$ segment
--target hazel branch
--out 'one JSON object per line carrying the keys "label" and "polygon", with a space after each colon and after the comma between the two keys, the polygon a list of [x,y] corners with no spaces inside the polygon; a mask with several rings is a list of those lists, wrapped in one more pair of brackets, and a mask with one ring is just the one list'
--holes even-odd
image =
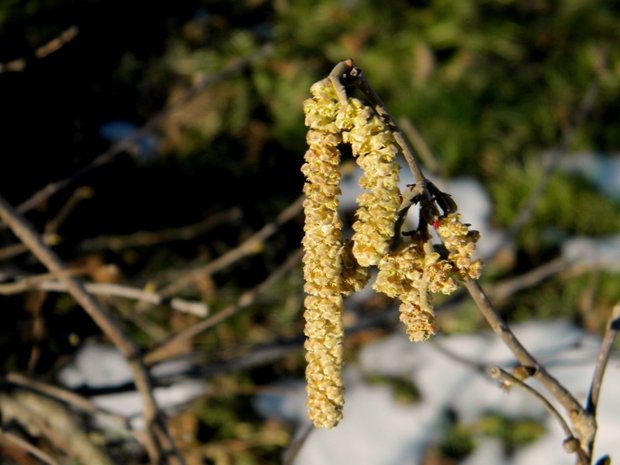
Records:
{"label": "hazel branch", "polygon": [[299,249],[282,265],[271,274],[268,278],[253,289],[242,294],[236,303],[225,308],[209,318],[185,329],[177,333],[153,347],[144,357],[145,362],[149,365],[162,360],[169,358],[173,347],[183,342],[193,338],[227,318],[250,306],[260,294],[282,277],[294,266],[299,262],[303,253],[303,249]]}
{"label": "hazel branch", "polygon": [[534,370],[534,375],[548,391],[552,395],[556,398],[565,409],[582,444],[588,444],[594,434],[596,427],[593,415],[585,410],[566,388],[561,385],[559,381],[549,374],[545,368],[526,350],[495,309],[477,281],[467,279],[462,281],[475,302],[495,333],[499,335],[521,364]]}
{"label": "hazel branch", "polygon": [[[148,292],[144,290],[122,285],[109,283],[85,283],[84,287],[86,291],[96,295],[103,295],[128,298],[157,305],[169,305],[172,309],[186,313],[193,314],[200,317],[206,317],[208,313],[208,308],[206,304],[202,302],[193,302],[178,298],[169,298],[153,292]],[[0,295],[11,295],[33,289],[56,292],[67,292],[68,288],[66,284],[60,281],[53,281],[47,280],[51,277],[55,277],[53,273],[47,273],[43,275],[27,278],[14,283],[4,284],[0,284]],[[69,273],[62,273],[66,275]]]}
{"label": "hazel branch", "polygon": [[18,447],[26,451],[48,465],[61,465],[57,461],[45,452],[16,435],[10,432],[0,430],[0,442]]}
{"label": "hazel branch", "polygon": [[[598,403],[604,375],[608,360],[615,340],[620,329],[620,301],[614,307],[610,316],[605,333],[595,369],[585,410],[595,417],[597,412]],[[590,456],[593,451],[595,436],[593,436],[588,446]]]}
{"label": "hazel branch", "polygon": [[574,437],[570,428],[564,419],[548,400],[533,388],[524,383],[519,379],[502,370],[500,367],[494,366],[489,371],[491,377],[495,380],[500,381],[506,386],[515,386],[524,391],[539,401],[544,407],[558,422],[564,431],[566,438],[563,443],[566,453],[577,453],[579,458],[579,463],[583,465],[587,465],[589,461],[588,457],[585,453],[579,446],[579,441]]}
{"label": "hazel branch", "polygon": [[[52,273],[59,273],[59,278],[66,286],[68,291],[106,335],[118,348],[128,360],[134,377],[134,382],[144,401],[144,414],[148,443],[146,447],[151,453],[151,461],[159,464],[161,459],[173,464],[184,464],[184,460],[175,449],[174,443],[170,440],[165,423],[159,418],[160,414],[152,392],[151,381],[143,361],[140,355],[140,349],[121,327],[120,322],[86,291],[82,282],[75,277],[63,273],[67,267],[60,259],[43,241],[41,237],[27,221],[9,204],[0,195],[0,217],[13,232]],[[173,455],[162,457],[161,450],[168,451],[174,451]],[[162,433],[159,438],[165,440],[161,444],[158,440],[158,432]]]}
{"label": "hazel branch", "polygon": [[217,271],[237,261],[246,256],[260,252],[262,250],[264,241],[278,231],[281,225],[292,219],[302,211],[304,196],[300,197],[279,214],[274,221],[268,223],[262,228],[238,246],[230,250],[216,259],[199,268],[191,270],[181,277],[161,290],[159,294],[164,296],[168,296],[176,293],[187,287],[197,280],[213,274]]}

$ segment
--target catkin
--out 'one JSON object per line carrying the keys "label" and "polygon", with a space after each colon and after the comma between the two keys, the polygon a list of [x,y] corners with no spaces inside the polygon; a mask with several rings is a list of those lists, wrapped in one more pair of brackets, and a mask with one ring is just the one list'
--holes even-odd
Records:
{"label": "catkin", "polygon": [[344,250],[341,231],[342,224],[337,214],[340,176],[339,168],[340,154],[337,147],[341,140],[338,129],[334,123],[338,108],[330,81],[321,81],[311,88],[313,98],[305,102],[306,125],[310,128],[307,138],[309,148],[305,155],[306,164],[301,168],[307,180],[304,189],[307,198],[304,202],[305,222],[303,243],[305,254],[303,259],[305,284],[304,289],[308,295],[305,300],[305,334],[307,338],[305,343],[307,366],[306,372],[308,400],[308,415],[316,427],[332,428],[338,424],[342,417],[344,387],[342,377],[343,351],[342,346],[344,334],[341,318],[342,309],[343,265]]}
{"label": "catkin", "polygon": [[360,180],[360,186],[367,191],[358,196],[357,201],[359,207],[356,213],[357,221],[351,226],[355,232],[353,236],[353,254],[361,266],[366,267],[377,264],[387,252],[394,233],[394,225],[401,199],[400,192],[398,187],[400,166],[394,160],[399,151],[389,129],[371,108],[356,99],[350,98],[345,110],[338,114],[337,124],[343,131],[343,141],[351,144],[352,151],[357,163],[364,170],[364,175]]}

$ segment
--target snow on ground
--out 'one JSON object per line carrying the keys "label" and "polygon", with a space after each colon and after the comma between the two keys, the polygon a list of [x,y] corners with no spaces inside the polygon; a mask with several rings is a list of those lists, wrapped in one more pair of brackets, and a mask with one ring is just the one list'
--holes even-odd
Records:
{"label": "snow on ground", "polygon": [[[73,362],[60,370],[57,376],[59,382],[68,388],[75,389],[85,386],[92,389],[117,388],[133,383],[133,377],[128,361],[119,350],[112,346],[91,342],[84,345],[77,353]],[[144,424],[142,417],[143,401],[141,395],[133,390],[118,393],[95,395],[90,398],[93,405],[111,413],[130,419],[132,427],[137,430],[143,430]],[[162,410],[173,410],[202,395],[206,389],[206,382],[202,380],[189,379],[174,382],[169,386],[153,388],[153,394],[156,402]],[[153,367],[150,372],[154,378],[178,375],[187,370],[190,364],[184,361],[171,361],[161,363]]]}
{"label": "snow on ground", "polygon": [[[486,375],[440,351],[438,346],[461,357],[490,367],[496,364],[508,369],[515,359],[497,336],[489,332],[479,334],[443,336],[436,337],[434,342],[412,344],[405,334],[395,334],[362,348],[358,366],[348,366],[345,372],[345,399],[344,420],[333,430],[315,430],[307,440],[294,465],[336,465],[352,463],[359,465],[418,465],[426,446],[441,443],[441,428],[446,410],[451,408],[462,422],[471,424],[490,410],[514,418],[526,418],[538,420],[547,428],[547,434],[537,442],[520,450],[512,457],[504,457],[500,443],[495,439],[479,438],[478,447],[463,463],[467,465],[529,465],[533,464],[568,465],[575,461],[562,450],[563,432],[536,400],[516,388],[507,393]],[[528,323],[513,328],[523,343],[581,402],[585,401],[599,348],[600,340],[563,320]],[[620,457],[620,400],[616,394],[620,386],[620,374],[616,368],[618,357],[610,363],[603,387],[598,419],[599,425],[595,457],[607,453],[615,458]],[[257,407],[269,416],[275,415],[297,421],[306,421],[304,384],[300,384],[290,397],[262,396],[257,399]],[[364,381],[364,373],[406,377],[414,381],[419,388],[422,400],[418,404],[403,406],[397,403],[388,385],[370,385]],[[527,381],[533,386],[540,387],[535,381]]]}

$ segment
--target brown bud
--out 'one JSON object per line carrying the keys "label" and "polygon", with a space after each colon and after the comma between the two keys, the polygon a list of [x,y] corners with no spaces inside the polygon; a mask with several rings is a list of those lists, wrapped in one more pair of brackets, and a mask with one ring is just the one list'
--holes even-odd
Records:
{"label": "brown bud", "polygon": [[566,452],[570,454],[570,453],[574,453],[578,451],[580,447],[580,445],[579,440],[572,436],[570,436],[563,441],[563,447]]}
{"label": "brown bud", "polygon": [[532,376],[536,373],[536,369],[533,367],[528,367],[520,365],[514,367],[511,371],[513,376],[521,381],[523,381],[528,378]]}

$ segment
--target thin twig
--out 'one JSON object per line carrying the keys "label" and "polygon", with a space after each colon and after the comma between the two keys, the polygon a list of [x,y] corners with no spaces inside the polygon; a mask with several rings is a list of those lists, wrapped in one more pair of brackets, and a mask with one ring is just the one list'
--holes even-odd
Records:
{"label": "thin twig", "polygon": [[303,254],[303,249],[298,249],[295,253],[290,256],[285,263],[268,276],[269,277],[253,289],[249,291],[244,292],[235,304],[229,306],[207,319],[181,331],[164,341],[155,346],[150,352],[146,354],[144,359],[146,364],[149,365],[167,358],[168,349],[178,344],[193,338],[227,318],[228,318],[251,305],[257,297],[264,292],[269,287],[281,278],[294,266],[298,263]]}
{"label": "thin twig", "polygon": [[159,291],[160,294],[166,296],[177,293],[190,285],[195,281],[211,275],[221,269],[237,261],[246,256],[257,253],[262,250],[264,241],[278,230],[280,226],[298,215],[302,211],[304,198],[306,197],[302,195],[277,216],[276,220],[267,224],[241,244],[216,259],[201,267],[190,271],[163,289]]}
{"label": "thin twig", "polygon": [[88,252],[103,250],[112,250],[117,252],[124,249],[134,247],[146,247],[174,241],[191,240],[217,226],[229,222],[236,221],[242,217],[242,211],[237,206],[223,211],[216,213],[201,221],[194,224],[178,228],[158,231],[140,231],[132,234],[121,236],[102,236],[84,240],[78,245],[77,251]]}
{"label": "thin twig", "polygon": [[24,450],[36,457],[43,462],[49,465],[60,465],[57,461],[48,454],[24,440],[18,436],[10,432],[5,432],[0,429],[0,440],[5,443],[11,444]]}
{"label": "thin twig", "polygon": [[424,163],[424,165],[429,172],[437,176],[441,175],[441,167],[435,158],[432,152],[426,143],[424,139],[415,126],[408,118],[402,117],[398,121],[404,133],[413,146],[416,152]]}
{"label": "thin twig", "polygon": [[495,333],[499,335],[518,360],[522,366],[534,368],[535,376],[543,385],[560,403],[565,409],[582,444],[588,444],[596,428],[594,418],[590,413],[585,411],[572,394],[553,377],[547,371],[523,346],[495,309],[477,281],[465,280],[464,285]]}
{"label": "thin twig", "polygon": [[[21,243],[7,246],[1,249],[0,250],[0,261],[9,259],[22,254],[28,252],[28,247]],[[53,234],[45,234],[42,236],[43,240],[46,244],[54,246],[60,242],[60,238],[57,234],[51,233]]]}
{"label": "thin twig", "polygon": [[55,218],[47,222],[44,229],[45,233],[55,233],[63,222],[67,219],[72,210],[83,200],[92,198],[93,194],[93,189],[88,186],[83,186],[76,189],[57,214]]}
{"label": "thin twig", "polygon": [[88,274],[97,271],[102,271],[108,273],[118,273],[116,265],[108,264],[110,265],[91,265],[74,268],[69,268],[60,272],[43,273],[38,275],[28,275],[23,272],[3,272],[0,276],[0,280],[14,280],[16,281],[0,285],[0,294],[7,295],[22,292],[31,288],[36,283],[57,278],[62,275],[72,275],[74,276]]}
{"label": "thin twig", "polygon": [[[109,283],[85,283],[84,287],[87,292],[98,295],[105,295],[133,299],[157,305],[168,305],[175,310],[195,315],[201,317],[206,317],[208,313],[208,305],[202,302],[193,302],[182,299],[165,297],[158,294],[127,286]],[[36,289],[54,292],[67,292],[68,288],[67,283],[60,281],[28,281],[25,280],[14,283],[4,284],[0,284],[0,295],[7,295],[19,293],[31,289]]]}
{"label": "thin twig", "polygon": [[[147,450],[153,451],[162,449],[166,451],[173,449],[174,445],[170,440],[158,446],[157,435],[157,430],[161,430],[165,437],[169,437],[165,423],[159,420],[160,414],[152,392],[151,381],[143,361],[140,356],[140,349],[121,327],[120,322],[86,291],[81,281],[72,276],[61,274],[59,278],[67,287],[68,291],[84,309],[99,327],[127,358],[133,373],[136,388],[141,393],[144,403],[144,415],[148,440],[154,447],[147,446]],[[13,232],[51,272],[61,272],[66,270],[66,266],[60,259],[43,241],[41,237],[27,221],[21,217],[19,213],[0,196],[0,216]],[[170,457],[164,454],[163,459],[166,463],[170,458],[173,463],[184,464],[183,458],[175,451],[174,456]],[[163,457],[158,453],[150,457],[154,463],[158,463]]]}
{"label": "thin twig", "polygon": [[[596,418],[596,415],[603,378],[609,357],[615,340],[620,329],[620,301],[614,307],[610,316],[602,343],[600,351],[590,387],[590,391],[586,405],[586,410]],[[591,456],[594,446],[595,436],[593,436],[591,441],[588,445],[588,451]]]}
{"label": "thin twig", "polygon": [[[142,137],[146,135],[169,117],[171,113],[195,97],[199,92],[240,72],[257,60],[271,54],[274,49],[273,45],[266,44],[250,55],[233,63],[219,73],[199,79],[178,99],[171,105],[163,109],[153,116],[141,127],[103,153],[98,156],[88,165],[80,169],[73,174],[59,181],[51,183],[35,193],[17,207],[17,212],[24,213],[30,210],[57,192],[63,189],[85,174],[97,167],[110,163],[121,153],[125,151],[131,151],[135,143]],[[0,223],[0,230],[4,229]]]}
{"label": "thin twig", "polygon": [[[37,48],[34,53],[35,58],[40,59],[45,57],[59,50],[67,43],[73,40],[77,35],[79,31],[77,26],[73,25],[64,31],[58,36],[42,46]],[[21,72],[26,68],[28,61],[24,58],[18,58],[5,63],[0,63],[0,74],[4,72]]]}
{"label": "thin twig", "polygon": [[301,450],[304,444],[310,435],[315,429],[312,423],[308,422],[302,424],[301,431],[296,436],[283,455],[283,465],[291,465]]}
{"label": "thin twig", "polygon": [[563,258],[559,258],[545,264],[519,276],[496,283],[491,286],[487,293],[489,297],[499,300],[504,299],[521,290],[531,287],[552,276],[567,270],[570,268],[573,261],[567,260]]}
{"label": "thin twig", "polygon": [[103,414],[112,418],[120,425],[129,430],[129,425],[124,418],[96,407],[87,399],[69,390],[38,381],[33,380],[17,373],[7,373],[4,378],[6,382],[43,394],[47,396],[79,408],[80,410],[91,413],[99,414]]}
{"label": "thin twig", "polygon": [[[490,376],[495,380],[501,381],[503,383],[508,386],[515,386],[523,390],[530,395],[538,400],[545,408],[558,422],[564,431],[566,437],[565,444],[569,441],[574,440],[573,434],[570,428],[564,419],[547,399],[534,389],[517,378],[509,374],[499,367],[495,366],[490,368]],[[575,451],[578,455],[580,464],[587,465],[589,462],[588,457],[582,449],[577,447]]]}

